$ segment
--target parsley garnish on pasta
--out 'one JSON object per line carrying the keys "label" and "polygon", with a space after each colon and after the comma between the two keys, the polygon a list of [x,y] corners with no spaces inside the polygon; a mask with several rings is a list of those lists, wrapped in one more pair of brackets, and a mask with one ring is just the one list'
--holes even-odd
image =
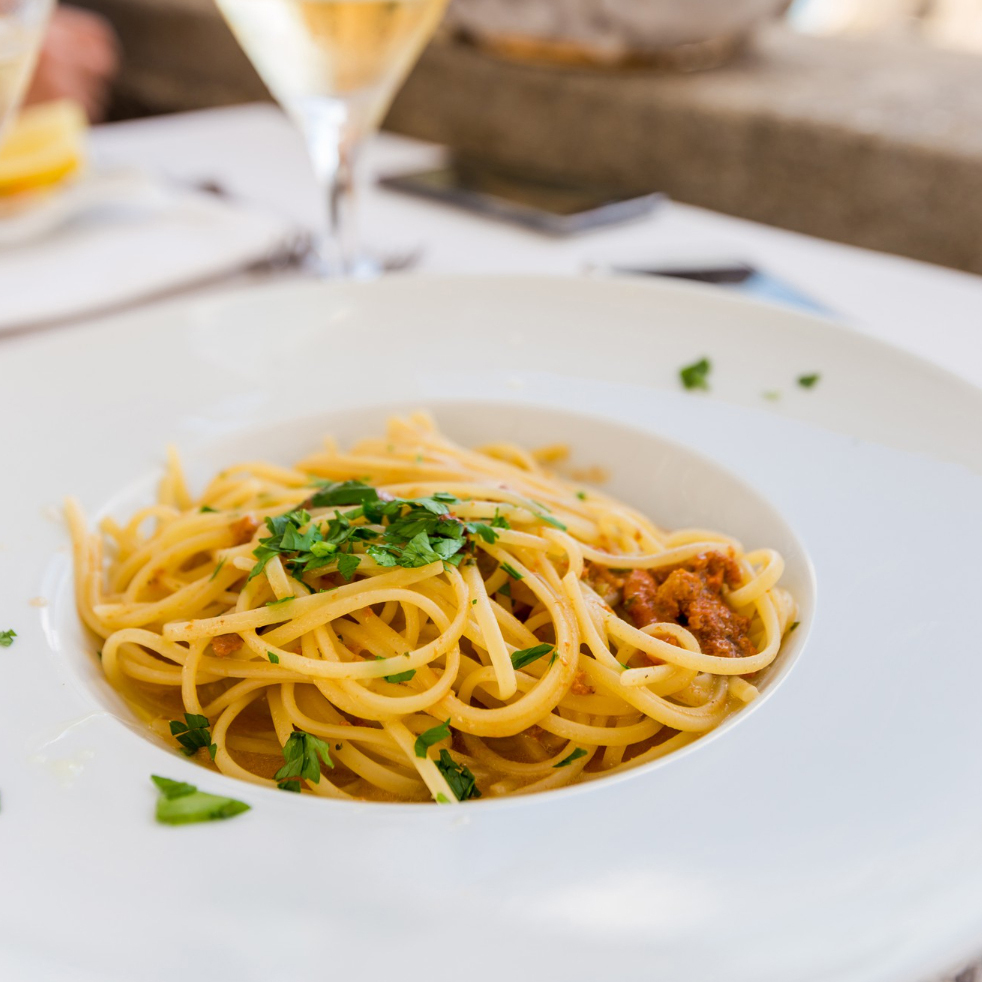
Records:
{"label": "parsley garnish on pasta", "polygon": [[450,721],[449,719],[435,727],[428,729],[418,736],[415,742],[415,753],[417,757],[424,758],[427,756],[428,748],[439,742],[450,739]]}
{"label": "parsley garnish on pasta", "polygon": [[441,749],[436,766],[450,787],[457,801],[461,802],[471,799],[479,798],[483,795],[477,787],[474,775],[468,768],[454,761],[447,749]]}
{"label": "parsley garnish on pasta", "polygon": [[203,715],[184,713],[184,721],[171,720],[169,724],[170,732],[181,746],[185,755],[194,756],[199,749],[206,748],[211,758],[215,758],[217,747],[211,740],[208,718]]}
{"label": "parsley garnish on pasta", "polygon": [[293,731],[282,750],[285,763],[274,775],[280,789],[297,792],[301,790],[300,780],[303,779],[316,784],[321,780],[320,760],[329,768],[334,767],[328,743],[312,734],[301,731]]}
{"label": "parsley garnish on pasta", "polygon": [[554,651],[554,645],[545,643],[527,649],[517,650],[511,653],[511,661],[515,669],[520,669]]}

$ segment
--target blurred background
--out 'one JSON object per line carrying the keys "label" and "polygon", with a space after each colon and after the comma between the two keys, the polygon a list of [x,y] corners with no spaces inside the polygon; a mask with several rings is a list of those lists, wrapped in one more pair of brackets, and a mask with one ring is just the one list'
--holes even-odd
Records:
{"label": "blurred background", "polygon": [[[860,40],[982,53],[982,0],[774,0],[727,0],[723,2],[654,0],[453,0],[438,45],[467,41],[514,58],[580,65],[619,66],[696,69],[708,67],[736,54],[759,24],[771,17],[789,31],[818,37]],[[75,6],[99,13],[111,24],[121,42],[120,73],[112,80],[108,117],[122,118],[247,101],[267,96],[262,83],[211,0],[84,0]],[[80,51],[93,41],[74,18],[80,33],[75,45]],[[704,40],[703,50],[678,50],[671,56],[673,46]]]}
{"label": "blurred background", "polygon": [[[532,175],[621,189],[624,193],[664,192],[679,200],[802,232],[982,273],[982,0],[558,0],[452,0],[442,25],[384,123],[391,130],[447,145],[470,159]],[[101,20],[82,18],[74,7],[58,9],[30,98],[67,94],[82,99],[93,119],[122,119],[268,99],[270,95],[211,0],[82,0]]]}

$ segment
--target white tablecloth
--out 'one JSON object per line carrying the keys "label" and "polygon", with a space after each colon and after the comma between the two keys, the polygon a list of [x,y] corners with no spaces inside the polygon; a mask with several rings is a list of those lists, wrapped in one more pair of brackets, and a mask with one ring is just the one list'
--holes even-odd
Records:
{"label": "white tablecloth", "polygon": [[[834,311],[861,332],[892,342],[982,385],[982,278],[820,240],[670,202],[642,221],[560,241],[448,207],[368,186],[362,197],[362,233],[368,243],[392,252],[421,245],[422,258],[415,270],[427,273],[540,273],[575,275],[591,263],[637,265],[681,254],[716,252],[740,257],[781,278]],[[278,110],[268,105],[252,105],[107,125],[96,129],[90,137],[94,156],[99,164],[143,167],[178,180],[213,180],[244,198],[264,204],[309,226],[317,220],[317,194],[298,135]],[[386,134],[377,138],[366,153],[369,172],[386,173],[420,167],[439,159],[439,150],[429,145]]]}

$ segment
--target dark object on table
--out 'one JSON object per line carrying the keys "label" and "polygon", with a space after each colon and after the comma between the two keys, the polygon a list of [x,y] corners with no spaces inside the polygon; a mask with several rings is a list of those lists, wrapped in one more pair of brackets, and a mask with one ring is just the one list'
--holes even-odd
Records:
{"label": "dark object on table", "polygon": [[661,276],[726,286],[755,298],[782,304],[825,316],[834,316],[828,308],[801,292],[795,287],[740,260],[723,260],[701,264],[671,264],[652,267],[614,267],[613,272],[641,275]]}
{"label": "dark object on table", "polygon": [[443,168],[383,178],[380,182],[385,187],[459,206],[494,218],[517,223],[550,235],[565,236],[604,226],[627,221],[650,213],[662,196],[658,194],[630,195],[605,189],[547,181],[458,160]]}

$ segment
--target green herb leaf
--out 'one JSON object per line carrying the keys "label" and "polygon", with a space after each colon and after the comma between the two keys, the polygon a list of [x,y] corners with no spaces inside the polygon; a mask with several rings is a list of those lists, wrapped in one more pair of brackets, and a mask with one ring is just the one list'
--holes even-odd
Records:
{"label": "green herb leaf", "polygon": [[278,787],[282,790],[300,792],[300,778],[316,784],[320,782],[321,774],[319,759],[330,769],[334,766],[329,750],[329,744],[320,738],[303,731],[293,731],[283,749],[285,765],[279,769],[274,776],[278,783]]}
{"label": "green herb leaf", "polygon": [[385,681],[392,683],[400,683],[410,681],[416,675],[416,670],[412,669],[399,673],[393,675],[385,676]]}
{"label": "green herb leaf", "polygon": [[447,750],[441,749],[439,759],[435,762],[438,769],[446,780],[457,800],[461,802],[469,799],[481,797],[481,793],[477,787],[473,773],[465,766],[455,762]]}
{"label": "green herb leaf", "polygon": [[199,509],[200,513],[217,513],[217,509],[207,505],[204,505]]}
{"label": "green herb leaf", "polygon": [[186,756],[194,756],[200,748],[207,748],[213,761],[217,751],[217,747],[211,740],[209,729],[209,720],[204,715],[184,713],[184,722],[174,720],[169,723],[170,731],[176,738]]}
{"label": "green herb leaf", "polygon": [[338,555],[338,571],[346,582],[351,582],[358,567],[359,567],[361,560],[359,556],[348,553]]}
{"label": "green herb leaf", "polygon": [[14,638],[17,637],[16,631],[12,629],[7,629],[9,630],[0,631],[0,647],[10,647],[13,643]]}
{"label": "green herb leaf", "polygon": [[568,766],[574,761],[587,755],[587,751],[581,748],[577,748],[565,758],[553,766],[556,768]]}
{"label": "green herb leaf", "polygon": [[436,803],[450,803],[450,799],[445,795],[441,792],[436,794]]}
{"label": "green herb leaf", "polygon": [[587,494],[581,490],[576,492],[576,497],[580,500],[586,501],[587,497]]}
{"label": "green herb leaf", "polygon": [[789,627],[787,631],[788,634],[792,633],[799,625],[801,621],[794,621]]}
{"label": "green herb leaf", "polygon": [[278,606],[286,603],[297,598],[294,594],[286,597],[269,601],[266,602],[265,606],[270,607]]}
{"label": "green herb leaf", "polygon": [[280,660],[279,656],[275,653],[267,649],[267,654],[269,662],[273,664],[279,664]]}
{"label": "green herb leaf", "polygon": [[[415,676],[416,672],[415,668],[403,672],[387,676],[383,676],[387,682],[394,683],[399,683],[411,680]],[[383,656],[378,655],[374,657],[376,661],[381,661],[385,660]]]}
{"label": "green herb leaf", "polygon": [[818,383],[821,377],[819,373],[800,375],[797,380],[798,385],[803,388],[812,388]]}
{"label": "green herb leaf", "polygon": [[156,820],[162,824],[176,825],[226,819],[250,810],[250,806],[235,799],[213,795],[200,791],[193,785],[153,775],[152,780],[160,792],[156,807]]}
{"label": "green herb leaf", "polygon": [[501,515],[499,508],[496,508],[494,517],[489,525],[493,528],[511,529],[511,526],[505,517]]}
{"label": "green herb leaf", "polygon": [[536,518],[562,531],[567,531],[567,526],[563,523],[550,515],[540,512],[533,512]]}
{"label": "green herb leaf", "polygon": [[709,390],[708,377],[711,370],[711,363],[707,358],[703,358],[696,362],[680,369],[679,374],[682,383],[686,390],[700,389]]}
{"label": "green herb leaf", "polygon": [[327,482],[321,486],[321,490],[317,492],[309,499],[310,507],[315,508],[339,506],[359,505],[380,500],[376,489],[360,481],[348,481],[346,482]]}
{"label": "green herb leaf", "polygon": [[520,669],[533,662],[549,654],[554,651],[555,645],[544,643],[531,648],[513,651],[511,655],[511,659],[513,666],[516,670]]}
{"label": "green herb leaf", "polygon": [[449,717],[446,721],[424,732],[418,736],[415,742],[414,749],[415,753],[418,758],[424,758],[427,756],[428,748],[439,742],[450,738],[450,721]]}
{"label": "green herb leaf", "polygon": [[216,566],[215,570],[214,570],[209,579],[209,581],[213,581],[218,575],[222,569],[227,559],[223,557]]}
{"label": "green herb leaf", "polygon": [[494,531],[493,527],[483,523],[468,523],[467,527],[472,533],[477,535],[486,542],[493,545],[499,538],[498,534]]}
{"label": "green herb leaf", "polygon": [[516,580],[520,580],[524,578],[522,574],[515,569],[509,563],[501,563],[500,567],[507,575]]}
{"label": "green herb leaf", "polygon": [[197,789],[195,786],[185,782],[180,782],[156,775],[151,775],[151,779],[165,797],[171,799],[195,793]]}
{"label": "green herb leaf", "polygon": [[510,581],[506,581],[496,592],[510,599],[511,597],[511,586]]}

